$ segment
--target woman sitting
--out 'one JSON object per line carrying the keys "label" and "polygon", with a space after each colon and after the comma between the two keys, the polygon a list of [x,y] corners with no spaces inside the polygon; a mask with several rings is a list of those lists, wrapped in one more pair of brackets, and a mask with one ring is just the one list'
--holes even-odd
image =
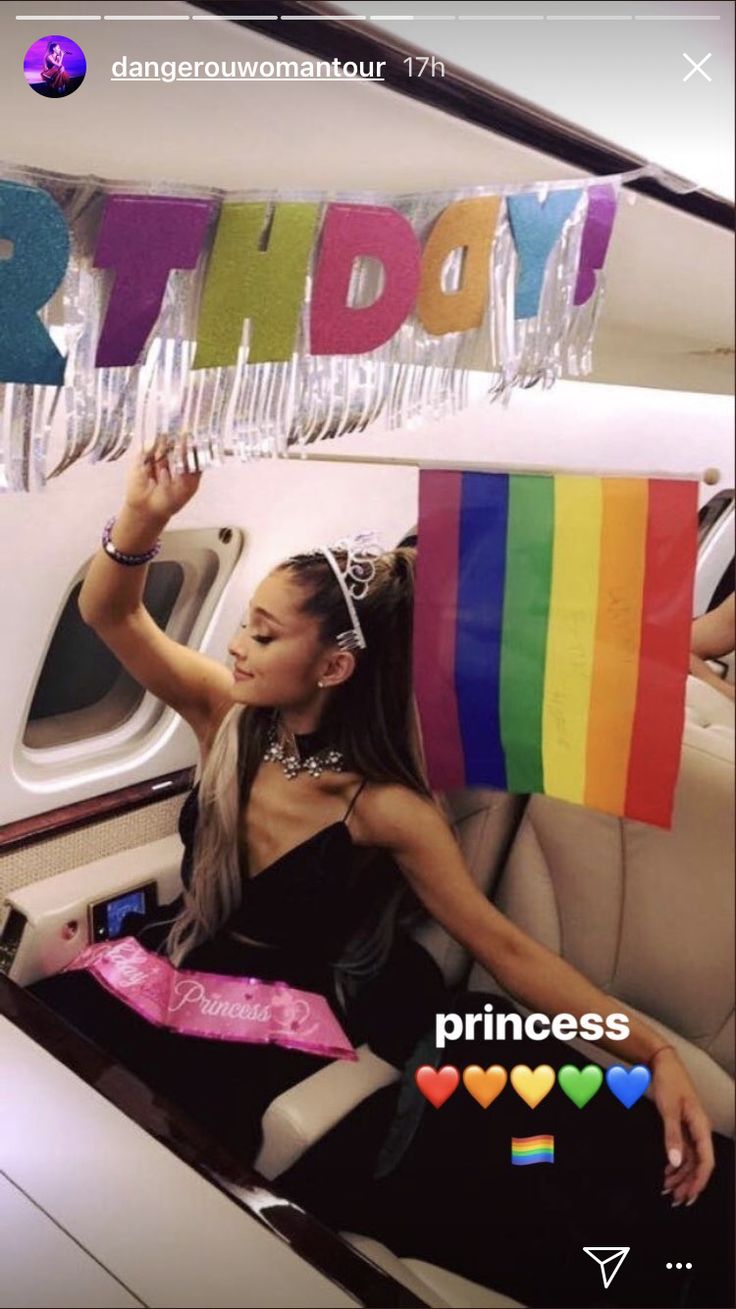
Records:
{"label": "woman sitting", "polygon": [[[410,686],[414,551],[405,548],[378,554],[354,542],[295,555],[269,572],[253,594],[246,619],[230,645],[234,671],[167,638],[142,605],[146,567],[165,524],[197,492],[199,474],[171,472],[166,451],[138,461],[106,549],[95,556],[80,595],[81,612],[136,680],[183,716],[197,735],[201,754],[201,780],[182,811],[184,895],[157,915],[125,924],[147,948],[165,951],[177,967],[284,981],[325,995],[347,1032],[401,1069],[442,1010],[459,1010],[432,959],[405,931],[421,909],[439,922],[525,1006],[544,1013],[627,1015],[629,1036],[599,1042],[627,1061],[650,1065],[654,1105],[644,1101],[632,1115],[598,1101],[582,1114],[562,1097],[550,1097],[542,1131],[575,1114],[577,1168],[508,1169],[508,1130],[491,1150],[493,1124],[466,1095],[437,1115],[431,1108],[395,1172],[375,1181],[372,1158],[343,1156],[362,1183],[354,1191],[321,1195],[335,1210],[334,1221],[388,1238],[401,1253],[425,1255],[532,1304],[591,1304],[579,1246],[602,1235],[614,1242],[637,1232],[690,1256],[703,1275],[724,1271],[721,1238],[726,1210],[709,1181],[715,1162],[710,1126],[694,1085],[676,1053],[646,1024],[504,918],[475,885],[424,773]],[[260,1144],[260,1118],[273,1097],[330,1061],[304,1052],[184,1036],[153,1027],[79,970],[48,979],[30,988],[68,1020],[198,1117],[215,1134],[252,1161]],[[455,1063],[532,1060],[557,1067],[570,1061],[570,1048],[550,1038],[523,1047],[454,1042],[451,1057]],[[607,1293],[606,1303],[671,1304],[672,1282],[662,1262],[646,1292]],[[397,1086],[376,1099],[377,1122],[396,1104]],[[710,1208],[699,1222],[692,1206],[708,1187]],[[310,1161],[335,1158],[329,1140],[310,1152]],[[515,1237],[536,1251],[536,1260],[513,1255]],[[477,1012],[488,997],[469,996],[461,1002]]]}

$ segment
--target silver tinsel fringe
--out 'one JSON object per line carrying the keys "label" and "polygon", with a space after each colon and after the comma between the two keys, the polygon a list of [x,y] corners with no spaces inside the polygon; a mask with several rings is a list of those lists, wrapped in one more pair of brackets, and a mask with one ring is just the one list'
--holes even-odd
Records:
{"label": "silver tinsel fringe", "polygon": [[[519,266],[505,204],[501,204],[488,273],[489,295],[483,323],[477,330],[432,337],[413,314],[382,347],[361,356],[312,356],[308,351],[314,256],[308,276],[295,353],[288,362],[248,364],[249,324],[246,320],[236,365],[193,370],[198,310],[209,257],[208,242],[194,270],[172,270],[156,328],[139,363],[130,367],[94,368],[94,362],[111,275],[92,266],[94,241],[105,196],[115,192],[184,195],[232,200],[263,200],[263,195],[233,196],[198,188],[70,178],[33,169],[2,169],[4,178],[49,190],[65,215],[72,237],[71,258],[63,284],[38,316],[67,360],[63,387],[0,383],[0,490],[23,491],[42,487],[84,457],[94,461],[117,461],[133,443],[146,449],[164,437],[174,443],[180,467],[203,468],[233,458],[243,461],[274,456],[365,430],[381,418],[392,429],[448,416],[467,406],[471,370],[488,373],[488,398],[507,401],[514,388],[551,384],[564,373],[578,377],[590,371],[592,341],[602,297],[602,273],[592,299],[577,308],[572,304],[588,202],[585,181],[560,183],[582,192],[548,261],[538,313],[533,319],[515,320],[514,297]],[[412,196],[280,195],[269,199],[358,202],[389,205],[407,218],[422,243],[442,209],[458,198],[550,190],[552,184],[536,187],[483,188]],[[380,292],[380,273],[374,260],[358,260],[354,272],[349,303],[356,307],[371,303]],[[458,289],[463,265],[457,250],[447,261],[442,281],[445,291]],[[54,424],[63,429],[62,448],[51,447]],[[622,178],[594,180],[608,182],[616,192]]]}

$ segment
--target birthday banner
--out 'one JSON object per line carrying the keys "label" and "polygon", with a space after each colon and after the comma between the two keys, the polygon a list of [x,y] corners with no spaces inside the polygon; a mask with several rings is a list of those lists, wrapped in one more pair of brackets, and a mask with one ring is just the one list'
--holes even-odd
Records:
{"label": "birthday banner", "polygon": [[484,785],[520,793],[540,792],[617,815],[669,828],[681,752],[697,541],[697,482],[678,480],[560,475],[508,475],[427,470],[421,471],[414,637],[414,680],[430,781],[435,790]]}
{"label": "birthday banner", "polygon": [[[184,442],[189,467],[203,467],[228,455],[247,459],[363,429],[383,414],[391,427],[453,412],[466,404],[469,371],[488,372],[490,397],[591,370],[590,348],[603,291],[603,274],[622,182],[651,170],[593,179],[396,196],[238,193],[160,183],[121,183],[0,165],[0,486],[14,491],[42,485],[86,454],[94,460],[116,460],[134,440]],[[65,442],[58,455],[49,442],[61,425]]]}

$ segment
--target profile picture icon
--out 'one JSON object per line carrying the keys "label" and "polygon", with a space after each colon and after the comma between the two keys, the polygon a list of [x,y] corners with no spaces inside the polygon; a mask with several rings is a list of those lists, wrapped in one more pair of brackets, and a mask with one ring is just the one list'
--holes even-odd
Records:
{"label": "profile picture icon", "polygon": [[64,99],[77,90],[84,80],[86,73],[86,58],[80,46],[70,38],[55,33],[38,39],[28,48],[24,57],[23,75],[31,89],[38,94],[50,99]]}

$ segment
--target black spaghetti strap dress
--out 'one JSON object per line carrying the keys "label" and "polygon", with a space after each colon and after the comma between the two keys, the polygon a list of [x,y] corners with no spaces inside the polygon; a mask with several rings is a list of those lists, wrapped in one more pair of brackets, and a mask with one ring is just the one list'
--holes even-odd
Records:
{"label": "black spaghetti strap dress", "polygon": [[[355,846],[347,822],[358,791],[342,819],[324,827],[244,884],[241,906],[218,935],[190,951],[181,966],[186,969],[280,981],[324,996],[355,1047],[366,1041],[376,1053],[400,1069],[423,1031],[432,1025],[444,986],[440,972],[428,953],[401,930],[396,933],[383,967],[343,1001],[337,991],[333,966],[352,937],[368,924],[405,879],[388,854]],[[28,989],[83,1034],[137,1074],[154,1091],[176,1102],[247,1161],[252,1161],[261,1146],[261,1115],[276,1096],[334,1060],[286,1048],[205,1039],[169,1032],[152,1025],[104,989],[89,973],[62,973],[31,985]],[[182,897],[148,915],[128,914],[121,935],[134,935],[147,950],[159,950],[182,903]],[[178,824],[184,845],[182,881],[189,884],[197,816],[197,789],[185,801]],[[234,940],[231,930],[268,945],[269,949]]]}

